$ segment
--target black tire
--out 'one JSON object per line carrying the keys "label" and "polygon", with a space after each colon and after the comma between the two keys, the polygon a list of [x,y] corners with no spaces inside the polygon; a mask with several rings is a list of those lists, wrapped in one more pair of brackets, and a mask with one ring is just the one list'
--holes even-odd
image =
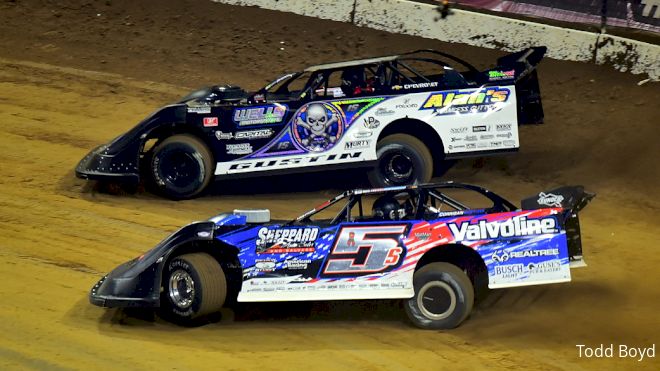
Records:
{"label": "black tire", "polygon": [[474,291],[472,283],[466,274],[459,268],[453,264],[442,262],[428,264],[415,272],[413,280],[415,295],[404,303],[406,313],[415,326],[425,329],[449,329],[454,328],[461,324],[471,312],[474,302]]}
{"label": "black tire", "polygon": [[220,264],[211,256],[205,253],[192,253],[182,255],[174,258],[168,263],[163,272],[161,303],[161,312],[165,318],[178,323],[191,325],[196,324],[197,320],[211,314],[218,312],[224,304],[227,293],[226,277]]}
{"label": "black tire", "polygon": [[429,150],[423,142],[412,136],[405,134],[394,134],[386,137],[378,142],[377,147],[377,164],[368,174],[369,181],[373,187],[382,187],[415,184],[429,182],[433,174],[433,158]]}
{"label": "black tire", "polygon": [[168,137],[154,149],[150,164],[150,172],[151,180],[156,191],[172,199],[185,199],[194,197],[204,190],[208,185],[213,177],[214,167],[213,157],[209,149],[201,140],[194,136],[186,134],[181,134]]}

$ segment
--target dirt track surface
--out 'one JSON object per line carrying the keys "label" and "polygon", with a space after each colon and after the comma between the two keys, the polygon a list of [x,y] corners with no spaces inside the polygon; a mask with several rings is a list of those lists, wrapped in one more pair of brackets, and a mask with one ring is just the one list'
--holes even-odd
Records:
{"label": "dirt track surface", "polygon": [[[0,235],[0,295],[0,369],[118,368],[235,369],[475,369],[659,369],[659,360],[579,359],[575,345],[622,344],[647,347],[660,342],[659,212],[658,85],[636,86],[637,78],[600,67],[546,60],[539,70],[546,112],[546,125],[522,129],[520,154],[500,158],[460,162],[444,178],[484,185],[514,200],[560,184],[583,184],[599,195],[581,215],[585,255],[589,268],[574,270],[572,283],[494,291],[459,329],[446,332],[418,330],[408,325],[397,301],[248,305],[239,313],[224,312],[221,320],[196,329],[180,328],[148,315],[96,308],[87,302],[87,292],[102,274],[145,251],[180,226],[237,207],[269,207],[276,216],[290,218],[339,191],[315,186],[291,188],[280,178],[275,193],[264,187],[255,195],[225,190],[219,183],[208,197],[176,203],[144,193],[112,195],[73,177],[73,167],[93,146],[109,141],[159,106],[202,84],[231,81],[252,88],[280,72],[308,64],[423,47],[445,48],[485,66],[501,53],[407,37],[255,9],[242,9],[196,1],[77,2],[55,8],[49,1],[0,2]],[[260,189],[245,183],[233,188]]]}

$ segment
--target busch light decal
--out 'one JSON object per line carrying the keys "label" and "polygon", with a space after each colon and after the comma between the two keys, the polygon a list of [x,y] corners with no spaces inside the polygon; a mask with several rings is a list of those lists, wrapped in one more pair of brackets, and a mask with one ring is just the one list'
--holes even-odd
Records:
{"label": "busch light decal", "polygon": [[293,127],[293,133],[297,143],[307,150],[313,152],[319,152],[326,151],[334,147],[335,143],[342,137],[345,127],[343,117],[337,108],[331,104],[323,103],[312,103],[300,109],[294,118]]}

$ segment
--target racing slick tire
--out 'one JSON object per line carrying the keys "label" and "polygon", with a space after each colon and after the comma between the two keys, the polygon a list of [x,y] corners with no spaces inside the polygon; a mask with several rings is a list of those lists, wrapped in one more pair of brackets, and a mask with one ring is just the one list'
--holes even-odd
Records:
{"label": "racing slick tire", "polygon": [[227,294],[227,284],[225,275],[221,266],[218,261],[208,254],[204,253],[190,253],[173,258],[164,269],[162,284],[163,289],[161,299],[161,313],[165,318],[177,323],[188,325],[195,325],[199,319],[219,311],[224,304]]}
{"label": "racing slick tire", "polygon": [[415,326],[425,329],[452,329],[461,324],[471,312],[474,302],[474,291],[473,286],[466,273],[453,264],[443,262],[429,263],[414,274],[413,281],[415,294],[412,298],[407,300],[404,306],[408,316]]}
{"label": "racing slick tire", "polygon": [[405,134],[394,134],[386,137],[378,142],[377,147],[377,164],[368,174],[369,181],[373,187],[383,187],[424,183],[430,181],[433,174],[433,158],[429,150],[423,142],[412,136]]}
{"label": "racing slick tire", "polygon": [[213,157],[209,149],[201,140],[194,136],[186,134],[181,134],[168,137],[155,148],[151,157],[150,170],[151,181],[158,192],[172,199],[185,199],[194,197],[204,190],[208,185],[213,177],[214,167]]}

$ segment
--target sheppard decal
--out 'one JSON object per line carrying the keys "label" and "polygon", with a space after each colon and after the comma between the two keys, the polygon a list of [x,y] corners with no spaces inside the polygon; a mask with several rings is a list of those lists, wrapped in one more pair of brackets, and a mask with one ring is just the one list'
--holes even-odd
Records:
{"label": "sheppard decal", "polygon": [[278,104],[274,105],[261,106],[246,108],[239,108],[234,110],[233,118],[234,122],[241,126],[269,124],[282,122],[288,109],[287,105]]}
{"label": "sheppard decal", "polygon": [[538,205],[543,205],[553,207],[562,207],[562,203],[564,199],[565,198],[561,195],[557,195],[550,193],[539,192],[539,197],[537,201]]}
{"label": "sheppard decal", "polygon": [[445,91],[431,94],[420,108],[422,110],[433,109],[435,114],[440,115],[459,113],[468,113],[485,112],[499,109],[499,103],[503,103],[507,101],[510,95],[510,90],[506,88],[493,87],[486,89],[474,89]]}
{"label": "sheppard decal", "polygon": [[241,143],[239,144],[227,144],[226,147],[226,153],[229,154],[238,155],[242,155],[249,154],[253,152],[253,149],[250,143]]}
{"label": "sheppard decal", "polygon": [[343,118],[335,106],[324,103],[313,103],[300,109],[294,118],[293,127],[294,136],[297,142],[304,148],[313,152],[322,152],[331,149],[342,136],[344,131],[344,125]]}
{"label": "sheppard decal", "polygon": [[277,159],[252,161],[248,162],[243,162],[236,164],[232,164],[229,168],[230,171],[237,170],[243,170],[252,169],[256,170],[268,168],[281,167],[295,165],[321,165],[328,162],[339,161],[349,159],[356,159],[360,157],[361,152],[355,152],[351,153],[347,153],[327,155],[321,155],[310,157],[290,157]]}
{"label": "sheppard decal", "polygon": [[512,70],[508,71],[488,71],[489,81],[496,81],[509,79],[513,79],[515,75],[515,70]]}
{"label": "sheppard decal", "polygon": [[458,224],[448,222],[448,226],[455,239],[459,241],[466,240],[479,240],[529,236],[533,235],[550,234],[559,233],[557,226],[557,220],[553,217],[548,217],[540,219],[534,219],[528,220],[524,217],[515,217],[502,222],[495,221],[489,222],[485,220],[481,220],[474,225],[469,222],[465,222]]}
{"label": "sheppard decal", "polygon": [[305,227],[275,228],[271,229],[264,227],[258,231],[258,238],[256,242],[256,252],[259,254],[272,254],[289,253],[312,252],[315,250],[315,241],[319,233],[319,228],[315,227]]}

